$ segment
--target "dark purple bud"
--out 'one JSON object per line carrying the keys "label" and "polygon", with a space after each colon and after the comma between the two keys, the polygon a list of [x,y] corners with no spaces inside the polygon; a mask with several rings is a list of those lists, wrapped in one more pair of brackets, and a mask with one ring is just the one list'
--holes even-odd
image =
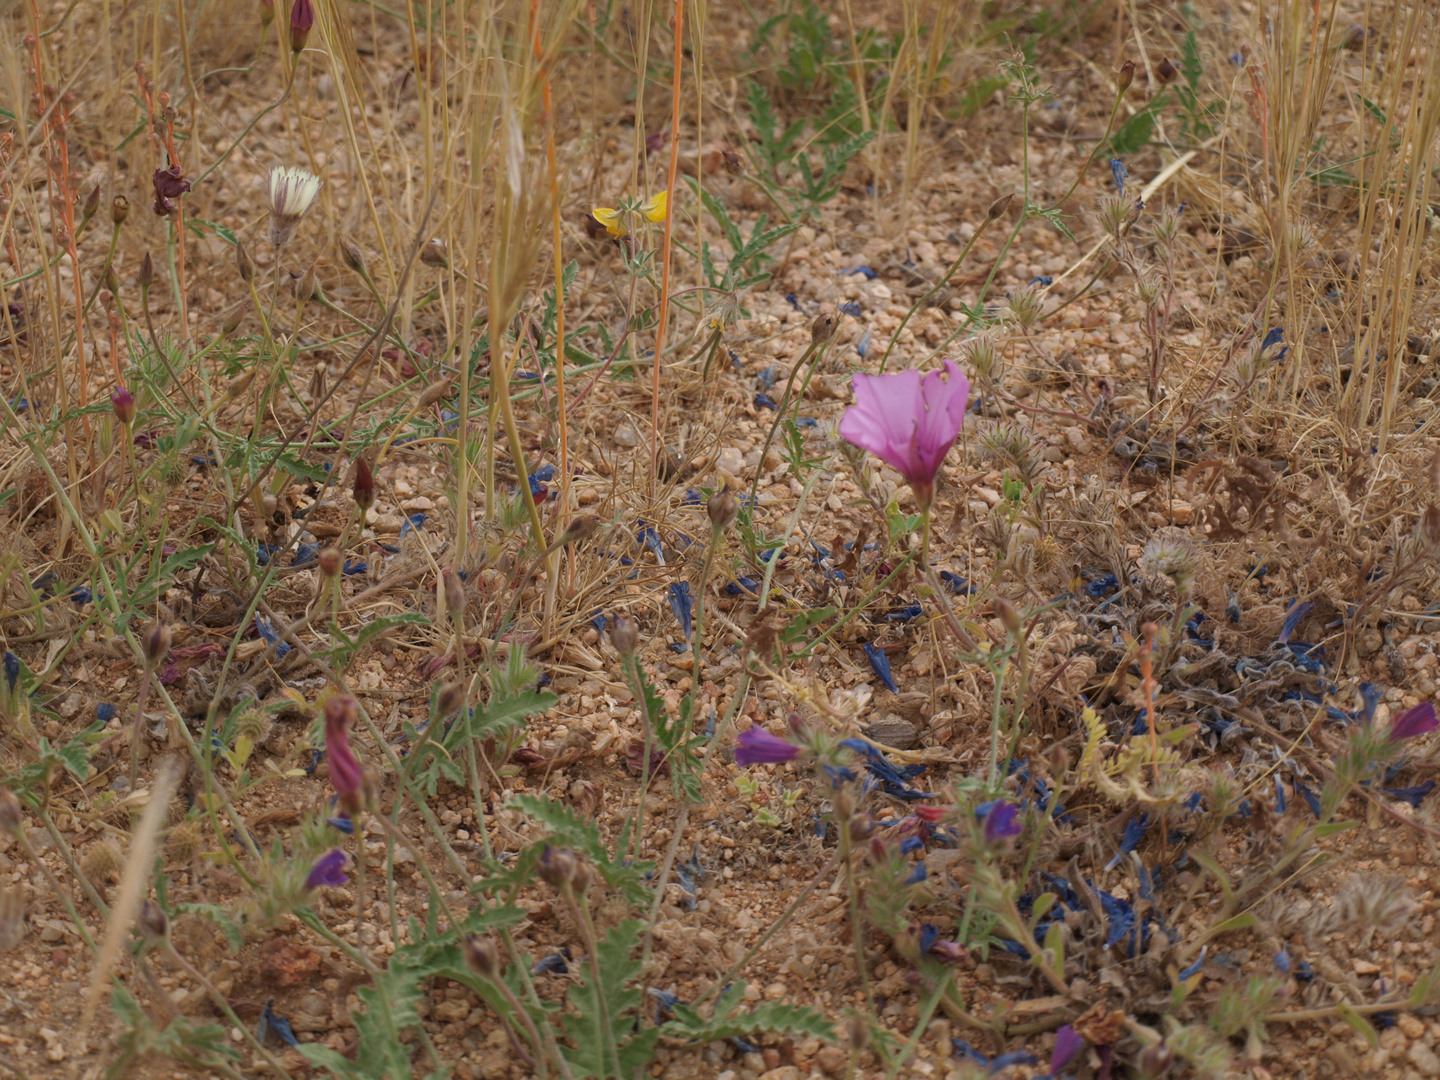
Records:
{"label": "dark purple bud", "polygon": [[136,403],[133,395],[123,385],[111,392],[110,398],[116,418],[122,424],[127,426],[133,423],[136,415]]}
{"label": "dark purple bud", "polygon": [[171,632],[169,627],[157,620],[150,623],[142,633],[140,642],[147,664],[153,667],[157,666],[167,655],[171,645]]}
{"label": "dark purple bud", "polygon": [[1022,830],[1022,826],[1019,820],[1019,808],[1014,804],[1001,799],[977,808],[977,815],[981,816],[984,822],[984,838],[987,843],[994,843],[1019,835]]}
{"label": "dark purple bud", "polygon": [[375,503],[375,483],[372,471],[368,460],[362,456],[356,461],[352,492],[355,503],[363,514]]}
{"label": "dark purple bud", "polygon": [[464,955],[467,966],[478,975],[488,980],[493,980],[498,977],[501,969],[499,953],[493,944],[486,938],[470,934],[464,946]]}
{"label": "dark purple bud", "polygon": [[553,887],[562,890],[574,882],[580,862],[575,854],[569,850],[553,848],[547,844],[538,862],[537,871],[542,880]]}
{"label": "dark purple bud", "polygon": [[165,939],[169,933],[169,921],[164,911],[152,900],[147,899],[139,915],[137,922],[142,934],[149,942],[154,943]]}
{"label": "dark purple bud", "polygon": [[311,0],[293,0],[290,23],[290,43],[293,52],[298,53],[304,49],[310,32],[314,24],[315,18]]}

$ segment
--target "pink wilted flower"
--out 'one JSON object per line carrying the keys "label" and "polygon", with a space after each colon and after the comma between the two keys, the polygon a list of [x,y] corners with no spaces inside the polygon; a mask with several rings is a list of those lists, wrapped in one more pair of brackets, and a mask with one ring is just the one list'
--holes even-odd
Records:
{"label": "pink wilted flower", "polygon": [[1393,722],[1389,734],[1389,741],[1396,742],[1433,731],[1440,725],[1433,702],[1425,701],[1405,711]]}
{"label": "pink wilted flower", "polygon": [[326,750],[330,766],[330,780],[338,795],[341,806],[352,815],[360,809],[363,780],[362,770],[349,745],[348,730],[357,713],[357,703],[353,697],[337,695],[327,701],[324,709]]}
{"label": "pink wilted flower", "polygon": [[935,478],[960,429],[969,398],[969,382],[954,362],[946,359],[943,369],[925,374],[909,371],[877,376],[858,373],[852,378],[857,403],[845,411],[838,432],[848,441],[876,455],[897,470],[910,485],[920,505],[927,508],[934,494]]}
{"label": "pink wilted flower", "polygon": [[348,878],[344,869],[347,857],[343,850],[334,849],[319,858],[312,868],[306,880],[306,888],[311,890],[323,886],[339,888],[347,884]]}
{"label": "pink wilted flower", "polygon": [[792,760],[799,755],[800,751],[798,747],[757,727],[753,727],[741,733],[737,741],[735,756],[735,763],[743,767],[758,764],[782,763]]}

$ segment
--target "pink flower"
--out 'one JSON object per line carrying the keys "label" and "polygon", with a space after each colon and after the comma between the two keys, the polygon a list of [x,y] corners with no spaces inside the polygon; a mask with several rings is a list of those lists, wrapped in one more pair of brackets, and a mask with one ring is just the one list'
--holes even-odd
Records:
{"label": "pink flower", "polygon": [[136,411],[136,403],[133,395],[122,385],[112,392],[110,397],[116,418],[121,424],[128,425],[134,422]]}
{"label": "pink flower", "polygon": [[330,780],[338,795],[341,806],[352,815],[360,809],[363,772],[349,744],[348,729],[356,716],[357,704],[353,698],[338,694],[328,700],[324,709],[326,750],[330,766]]}
{"label": "pink flower", "polygon": [[304,49],[310,31],[314,25],[315,17],[311,0],[294,0],[291,10],[290,37],[292,50],[297,53]]}
{"label": "pink flower", "polygon": [[734,762],[742,767],[757,764],[782,763],[792,760],[800,754],[800,748],[757,727],[742,732],[738,738]]}
{"label": "pink flower", "polygon": [[1061,1070],[1083,1049],[1084,1041],[1072,1026],[1067,1024],[1058,1030],[1056,1036],[1056,1044],[1052,1054],[1050,1065],[1050,1072],[1052,1076],[1058,1075]]}
{"label": "pink flower", "polygon": [[927,507],[933,496],[935,478],[960,429],[968,401],[970,384],[954,362],[946,359],[943,370],[931,372],[922,377],[916,370],[878,376],[857,373],[852,380],[857,403],[845,411],[839,430],[843,438],[883,459],[907,480],[921,505]]}
{"label": "pink flower", "polygon": [[1393,722],[1389,735],[1389,741],[1396,742],[1433,731],[1440,725],[1433,702],[1425,701],[1405,711]]}

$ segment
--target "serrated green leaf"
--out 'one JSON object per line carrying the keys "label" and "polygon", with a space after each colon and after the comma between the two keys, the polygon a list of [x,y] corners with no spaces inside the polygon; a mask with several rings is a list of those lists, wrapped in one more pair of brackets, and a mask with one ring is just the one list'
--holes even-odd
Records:
{"label": "serrated green leaf", "polygon": [[633,957],[644,922],[632,919],[614,926],[596,948],[598,979],[591,965],[583,965],[583,979],[571,988],[566,998],[573,1012],[564,1017],[562,1031],[575,1045],[563,1048],[576,1080],[585,1077],[629,1077],[645,1067],[651,1057],[661,1029],[648,1027],[635,1031],[636,1015],[644,994],[632,984],[640,974],[641,964]]}
{"label": "serrated green leaf", "polygon": [[[643,883],[645,874],[653,868],[653,862],[642,862],[626,865],[610,856],[603,843],[598,829],[593,823],[578,816],[568,807],[546,797],[522,794],[512,797],[505,805],[522,811],[547,827],[555,844],[575,848],[587,856],[610,887],[621,889],[631,902],[643,904],[649,903],[653,896]],[[623,834],[618,850],[626,850]]]}
{"label": "serrated green leaf", "polygon": [[766,1002],[747,1012],[729,1015],[740,1003],[746,988],[743,982],[731,987],[717,1002],[712,1017],[705,1020],[690,1006],[678,1005],[674,1008],[675,1018],[662,1026],[660,1032],[666,1036],[705,1042],[765,1032],[783,1033],[816,1038],[826,1042],[835,1042],[836,1035],[833,1024],[814,1009],[778,1002]]}
{"label": "serrated green leaf", "polygon": [[1198,92],[1200,80],[1203,71],[1196,32],[1192,29],[1187,31],[1182,46],[1181,73],[1190,91],[1193,95]]}

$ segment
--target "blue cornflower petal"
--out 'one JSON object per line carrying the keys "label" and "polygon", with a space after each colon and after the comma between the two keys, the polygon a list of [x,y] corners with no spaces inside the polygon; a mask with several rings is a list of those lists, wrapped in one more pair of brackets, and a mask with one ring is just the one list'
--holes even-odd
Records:
{"label": "blue cornflower petal", "polygon": [[1112,158],[1109,162],[1113,180],[1119,194],[1123,196],[1125,187],[1125,182],[1129,177],[1128,170],[1120,158]]}
{"label": "blue cornflower petal", "polygon": [[299,1043],[288,1020],[279,1014],[273,1011],[273,1001],[267,1001],[257,1028],[256,1035],[257,1042],[263,1045],[269,1032],[273,1032],[278,1038],[289,1046],[299,1048]]}
{"label": "blue cornflower petal", "polygon": [[1408,803],[1413,807],[1418,808],[1423,798],[1433,791],[1436,786],[1436,781],[1432,779],[1418,786],[1398,789],[1394,788],[1383,788],[1385,793],[1397,799]]}
{"label": "blue cornflower petal", "polygon": [[754,398],[753,402],[755,409],[767,409],[775,411],[777,407],[774,401],[768,395],[761,393],[757,393]]}
{"label": "blue cornflower petal", "polygon": [[1148,815],[1143,814],[1139,817],[1132,819],[1126,826],[1119,849],[1116,854],[1104,868],[1112,871],[1130,853],[1134,851],[1138,845],[1150,823]]}
{"label": "blue cornflower petal", "polygon": [[96,710],[97,720],[102,723],[107,723],[117,715],[117,709],[114,704],[101,702],[97,705]]}
{"label": "blue cornflower petal", "polygon": [[1189,966],[1179,972],[1179,978],[1182,982],[1188,979],[1200,971],[1204,964],[1208,950],[1208,945],[1203,946],[1199,957]]}
{"label": "blue cornflower petal", "polygon": [[684,637],[687,641],[691,638],[693,626],[692,609],[693,603],[688,582],[677,582],[670,585],[668,590],[669,604],[681,625]]}
{"label": "blue cornflower petal", "polygon": [[426,514],[417,512],[409,515],[402,521],[399,535],[402,538],[408,535],[411,531],[418,530],[425,525],[427,518]]}

